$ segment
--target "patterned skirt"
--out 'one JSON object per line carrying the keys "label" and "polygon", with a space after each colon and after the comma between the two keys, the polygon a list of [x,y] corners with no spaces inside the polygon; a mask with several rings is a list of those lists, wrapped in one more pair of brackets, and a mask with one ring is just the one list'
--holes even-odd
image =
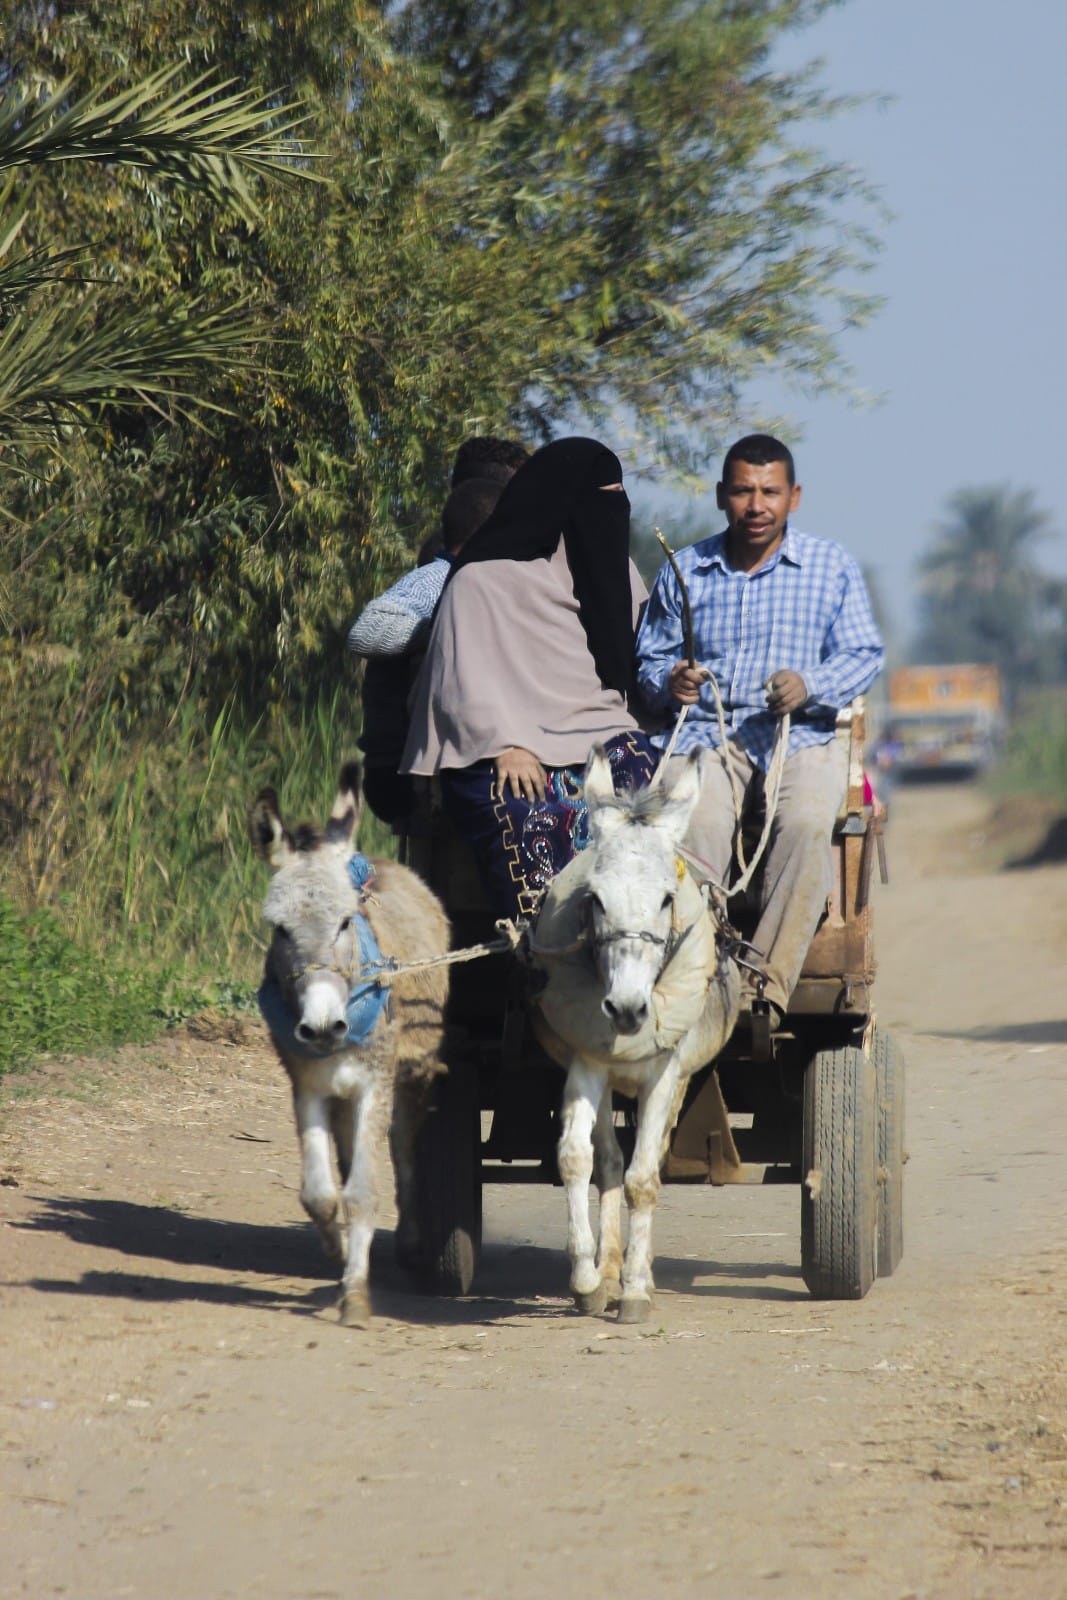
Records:
{"label": "patterned skirt", "polygon": [[[588,843],[588,811],[583,792],[584,768],[547,768],[546,800],[532,802],[510,795],[503,799],[497,792],[493,760],[485,760],[463,769],[445,770],[440,773],[443,808],[475,854],[494,915],[515,919],[532,917],[549,882]],[[656,768],[659,753],[642,733],[621,733],[605,743],[617,792],[646,786]]]}

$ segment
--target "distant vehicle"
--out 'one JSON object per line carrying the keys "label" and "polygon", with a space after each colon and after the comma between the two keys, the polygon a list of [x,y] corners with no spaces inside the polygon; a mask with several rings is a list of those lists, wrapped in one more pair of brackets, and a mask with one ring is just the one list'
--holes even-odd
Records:
{"label": "distant vehicle", "polygon": [[885,774],[905,780],[938,774],[963,778],[976,777],[988,766],[996,754],[1004,729],[1004,691],[999,668],[984,663],[902,667],[890,673],[885,720],[877,748],[876,765]]}

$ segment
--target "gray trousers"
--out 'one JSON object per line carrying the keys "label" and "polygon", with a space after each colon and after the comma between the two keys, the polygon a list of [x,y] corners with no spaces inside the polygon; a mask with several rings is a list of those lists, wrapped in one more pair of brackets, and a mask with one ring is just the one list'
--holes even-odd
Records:
{"label": "gray trousers", "polygon": [[[763,865],[759,918],[753,939],[768,977],[764,996],[785,1013],[813,935],[824,910],[832,881],[830,837],[847,786],[847,753],[837,739],[798,750],[785,761],[775,818]],[[754,810],[763,818],[764,774],[734,742],[706,751],[701,765],[701,791],[684,843],[707,863],[719,881],[727,879],[735,840],[734,803],[727,762],[733,767],[739,790],[745,795],[745,817]],[[672,767],[685,758],[674,757]]]}

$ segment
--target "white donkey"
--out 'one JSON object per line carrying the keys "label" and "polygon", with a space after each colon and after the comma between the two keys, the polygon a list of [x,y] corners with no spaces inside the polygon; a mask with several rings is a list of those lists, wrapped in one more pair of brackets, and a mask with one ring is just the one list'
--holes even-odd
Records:
{"label": "white donkey", "polygon": [[[578,1309],[597,1313],[618,1301],[620,1322],[638,1322],[648,1316],[653,1294],[651,1230],[662,1164],[691,1073],[716,1057],[733,1030],[739,1012],[740,976],[719,921],[677,853],[699,792],[699,756],[694,754],[671,785],[616,796],[608,761],[598,746],[586,769],[585,794],[589,809],[590,845],[554,879],[539,917],[532,949],[546,980],[533,1005],[533,1028],[550,1055],[566,1070],[558,1164],[567,1194],[571,1289]],[[637,1097],[636,1147],[624,1181],[631,1226],[624,1264],[621,1245],[622,1154],[613,1128],[612,1089]],[[595,1167],[600,1199],[599,1244],[596,1248],[589,1213],[589,1181]]]}
{"label": "white donkey", "polygon": [[[413,1266],[419,1250],[415,1193],[415,1143],[430,1084],[443,1069],[440,1054],[448,979],[447,966],[409,974],[383,986],[374,976],[388,961],[442,956],[449,948],[449,927],[439,901],[415,874],[392,861],[370,862],[352,847],[360,808],[359,770],[353,763],[342,770],[337,798],[324,830],[302,827],[293,835],[284,826],[273,789],[262,790],[250,810],[251,841],[274,873],[263,911],[273,930],[259,1002],[291,1084],[302,1157],[301,1202],[319,1228],[327,1255],[343,1267],[342,1322],[363,1327],[371,1313],[367,1285],[369,1251],[377,1213],[375,1162],[387,1126],[396,1177],[398,1259]],[[331,1136],[342,1184],[338,1193],[331,1164]]]}

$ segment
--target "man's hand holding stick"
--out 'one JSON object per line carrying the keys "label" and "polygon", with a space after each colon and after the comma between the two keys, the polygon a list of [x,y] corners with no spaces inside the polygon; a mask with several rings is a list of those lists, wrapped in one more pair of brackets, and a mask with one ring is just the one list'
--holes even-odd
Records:
{"label": "man's hand holding stick", "polygon": [[679,662],[672,668],[668,678],[668,688],[673,698],[683,706],[698,703],[700,688],[709,676],[707,669],[698,665],[695,658],[694,635],[691,606],[687,587],[674,553],[667,543],[660,529],[656,527],[653,532],[665,553],[679,586],[681,600],[683,637],[687,658],[687,662]]}

